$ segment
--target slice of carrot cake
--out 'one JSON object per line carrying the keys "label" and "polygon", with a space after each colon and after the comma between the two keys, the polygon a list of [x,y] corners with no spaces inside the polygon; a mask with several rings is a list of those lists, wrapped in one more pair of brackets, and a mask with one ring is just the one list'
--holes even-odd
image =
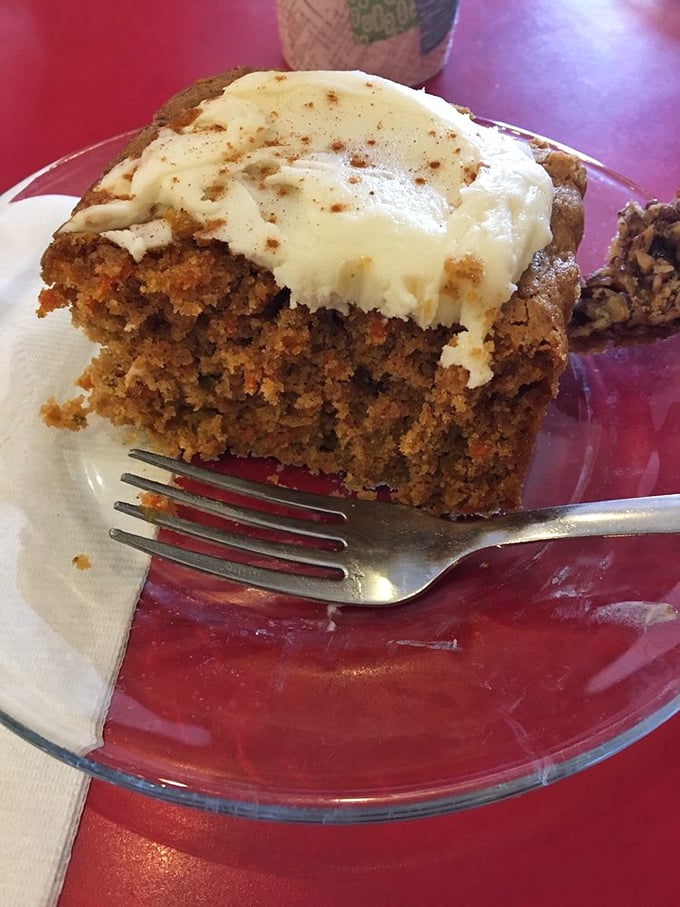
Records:
{"label": "slice of carrot cake", "polygon": [[571,155],[537,144],[527,147],[434,96],[357,72],[248,72],[240,70],[197,83],[164,106],[85,195],[44,254],[40,315],[68,306],[74,324],[100,347],[81,379],[82,397],[62,406],[53,400],[43,409],[46,422],[80,429],[91,411],[144,432],[156,448],[211,460],[224,453],[263,456],[342,476],[353,490],[388,485],[396,500],[438,513],[484,513],[518,507],[524,474],[547,405],[554,395],[568,356],[566,329],[578,290],[579,272],[573,256],[582,235],[585,170]]}

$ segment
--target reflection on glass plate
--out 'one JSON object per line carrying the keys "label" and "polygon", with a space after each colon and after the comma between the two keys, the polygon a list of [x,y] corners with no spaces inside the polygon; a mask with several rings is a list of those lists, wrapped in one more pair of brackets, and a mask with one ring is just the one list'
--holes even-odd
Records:
{"label": "reflection on glass plate", "polygon": [[[14,679],[0,690],[0,720],[36,745],[98,777],[170,800],[253,818],[347,823],[423,816],[490,802],[565,777],[618,751],[672,716],[680,704],[680,574],[676,536],[637,539],[576,540],[486,552],[471,558],[413,604],[387,611],[338,610],[230,584],[153,562],[138,603],[135,595],[127,647],[104,700],[95,738],[78,729],[78,716],[58,709],[37,673],[6,650],[4,676]],[[526,506],[675,492],[680,451],[680,341],[671,341],[572,360],[543,427],[525,490]],[[69,569],[59,579],[69,585],[71,626],[92,626],[92,633],[68,633],[44,600],[30,599],[37,620],[59,638],[50,668],[55,677],[70,672],[69,686],[92,690],[98,615],[107,613],[108,596],[96,601],[86,593],[86,572]],[[104,429],[66,440],[52,432],[50,456],[63,465],[65,487],[79,489],[91,504],[90,537],[103,540],[115,518],[107,502],[121,492],[105,452],[118,441]],[[646,200],[639,188],[587,158],[589,177],[586,237],[579,256],[586,271],[601,263],[619,210],[630,197]],[[5,195],[4,204],[51,194],[80,194],[124,142],[122,136],[58,162]],[[287,468],[280,479],[301,488],[326,491],[332,482]],[[273,470],[272,462],[229,460],[226,468],[256,479]],[[31,569],[49,583],[47,562],[37,559]],[[33,544],[48,545],[35,524]],[[70,361],[62,364],[65,376],[78,373]],[[22,558],[16,544],[3,558]],[[77,511],[66,508],[66,519],[78,520]],[[83,695],[70,699],[88,709]],[[523,140],[527,134],[502,126]]]}

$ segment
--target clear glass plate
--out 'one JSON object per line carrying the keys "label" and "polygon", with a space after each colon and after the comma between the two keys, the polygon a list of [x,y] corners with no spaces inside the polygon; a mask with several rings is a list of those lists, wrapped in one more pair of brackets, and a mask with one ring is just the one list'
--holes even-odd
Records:
{"label": "clear glass plate", "polygon": [[[654,729],[680,707],[680,572],[677,535],[636,539],[574,540],[488,551],[467,561],[413,604],[385,611],[349,609],[331,613],[322,606],[237,586],[153,561],[142,592],[98,747],[64,745],[65,732],[38,678],[23,673],[21,700],[33,702],[35,722],[17,713],[17,689],[0,689],[0,721],[35,745],[94,776],[155,796],[215,811],[261,819],[333,823],[381,821],[436,814],[484,804],[564,778],[611,755]],[[677,492],[680,451],[680,340],[676,339],[590,357],[573,357],[543,427],[526,484],[525,506]],[[619,210],[629,198],[647,200],[644,191],[585,156],[589,177],[585,239],[578,257],[586,271],[602,262]],[[122,135],[59,161],[5,194],[4,203],[51,193],[80,195],[128,137]],[[85,438],[70,469],[82,472],[94,496],[102,480],[96,457]],[[334,481],[286,468],[281,481],[323,493],[335,486]],[[257,479],[272,472],[272,462],[225,459],[223,467]],[[83,601],[79,572],[72,570],[74,620],[107,603]],[[95,531],[105,534],[116,518],[104,510]],[[526,141],[528,134],[501,124],[500,128]]]}

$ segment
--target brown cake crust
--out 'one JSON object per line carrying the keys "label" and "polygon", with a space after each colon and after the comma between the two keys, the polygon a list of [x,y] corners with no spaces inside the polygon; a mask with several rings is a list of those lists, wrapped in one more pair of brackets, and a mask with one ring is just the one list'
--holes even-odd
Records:
{"label": "brown cake crust", "polygon": [[[582,236],[585,171],[579,162],[564,152],[535,143],[533,153],[555,183],[551,245],[537,253],[493,327],[493,380],[478,388],[468,389],[466,369],[437,365],[442,348],[451,337],[452,328],[420,329],[416,324],[351,307],[348,316],[325,308],[312,314],[304,306],[288,307],[288,290],[277,286],[272,276],[219,242],[195,237],[198,226],[185,215],[169,213],[175,239],[168,247],[150,251],[136,264],[125,250],[92,233],[58,233],[42,259],[46,287],[41,296],[40,316],[57,307],[70,307],[73,323],[102,348],[80,379],[87,400],[68,411],[77,429],[88,410],[143,431],[154,445],[168,452],[211,459],[227,451],[240,455],[275,456],[282,461],[344,476],[347,485],[356,490],[383,484],[393,489],[395,499],[439,513],[487,513],[519,506],[522,480],[545,409],[555,393],[568,356],[567,329],[580,277],[573,255]],[[216,95],[244,69],[196,84],[166,104],[117,159],[140,154],[161,125],[186,122],[197,102]],[[80,207],[101,199],[94,188],[84,196]],[[52,401],[45,414],[49,420],[58,410]]]}

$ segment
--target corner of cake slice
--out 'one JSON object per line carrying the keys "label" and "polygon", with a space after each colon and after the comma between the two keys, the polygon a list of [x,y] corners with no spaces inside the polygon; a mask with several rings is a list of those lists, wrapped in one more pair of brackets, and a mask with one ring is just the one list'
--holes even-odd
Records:
{"label": "corner of cake slice", "polygon": [[251,72],[240,70],[198,83],[167,103],[87,192],[44,254],[40,316],[63,306],[99,350],[81,378],[82,397],[61,407],[52,400],[43,410],[46,422],[80,429],[90,411],[143,432],[152,444],[167,452],[213,460],[224,454],[263,456],[328,473],[341,473],[349,489],[390,488],[394,500],[440,514],[486,514],[519,506],[524,475],[547,406],[555,394],[569,354],[566,330],[580,283],[574,255],[583,231],[584,167],[572,156],[539,143],[526,146],[434,96],[358,72]]}

